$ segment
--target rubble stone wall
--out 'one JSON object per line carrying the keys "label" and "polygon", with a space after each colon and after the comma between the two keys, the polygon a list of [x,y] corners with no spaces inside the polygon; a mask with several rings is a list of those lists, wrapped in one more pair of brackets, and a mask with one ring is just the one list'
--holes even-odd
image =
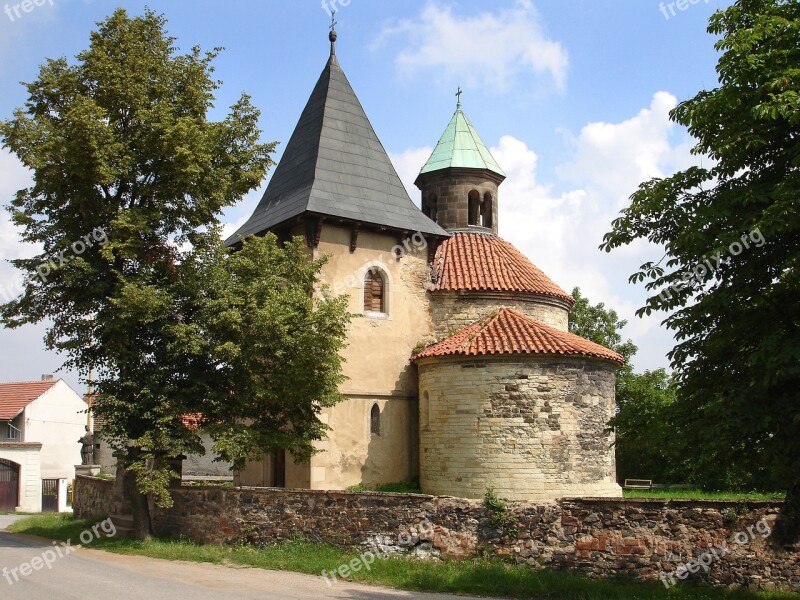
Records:
{"label": "rubble stone wall", "polygon": [[[773,529],[781,502],[743,502],[652,500],[564,499],[554,503],[510,502],[506,531],[491,528],[491,512],[478,500],[406,494],[254,488],[204,488],[173,489],[174,507],[154,510],[156,534],[167,537],[186,536],[203,543],[273,545],[300,535],[310,540],[387,554],[408,553],[458,558],[473,556],[482,551],[535,568],[574,572],[595,578],[624,577],[642,580],[657,580],[662,572],[681,582],[675,571],[687,579],[720,586],[800,591],[800,552],[780,548],[761,533]],[[77,518],[102,518],[125,509],[116,483],[79,475],[76,483],[74,509]],[[705,556],[708,569],[697,565]]]}

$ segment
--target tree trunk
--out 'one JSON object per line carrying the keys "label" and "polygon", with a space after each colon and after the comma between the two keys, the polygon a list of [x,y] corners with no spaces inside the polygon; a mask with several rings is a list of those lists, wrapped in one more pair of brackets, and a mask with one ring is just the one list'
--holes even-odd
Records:
{"label": "tree trunk", "polygon": [[800,481],[795,481],[790,487],[786,494],[776,526],[775,536],[777,541],[784,546],[800,544]]}
{"label": "tree trunk", "polygon": [[143,541],[150,540],[153,536],[152,523],[147,496],[137,490],[135,473],[126,470],[125,475],[125,488],[127,497],[130,503],[134,522],[134,533],[135,539]]}

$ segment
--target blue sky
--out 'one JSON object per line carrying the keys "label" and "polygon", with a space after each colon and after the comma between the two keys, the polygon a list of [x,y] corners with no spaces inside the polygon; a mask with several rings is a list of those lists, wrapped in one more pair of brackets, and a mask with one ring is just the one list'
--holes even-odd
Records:
{"label": "blue sky", "polygon": [[[686,131],[670,123],[666,113],[679,102],[716,85],[714,38],[705,32],[709,15],[731,1],[705,0],[660,3],[653,0],[506,0],[416,1],[337,0],[337,57],[415,202],[420,201],[412,182],[453,114],[457,86],[463,88],[463,108],[509,177],[499,190],[500,235],[511,241],[567,291],[577,284],[593,302],[603,301],[630,321],[624,333],[641,348],[633,361],[637,370],[665,367],[673,336],[660,325],[663,315],[638,320],[633,314],[645,298],[644,288],[627,284],[627,278],[641,262],[662,256],[659,249],[643,243],[606,255],[597,249],[611,222],[641,180],[670,173],[703,160],[690,154],[692,142]],[[0,52],[0,118],[5,119],[27,98],[20,81],[32,81],[45,58],[74,55],[88,46],[89,32],[118,6],[140,15],[146,5],[168,18],[168,29],[179,47],[225,48],[214,66],[222,83],[213,117],[217,118],[244,91],[262,111],[263,139],[286,143],[328,55],[329,14],[319,0],[139,1],[45,0],[25,13],[18,1],[0,2]],[[43,350],[43,327],[28,327],[14,331],[0,331],[0,381],[39,379],[40,374],[55,372],[63,358]],[[0,203],[5,204],[30,176],[6,150],[0,151]],[[0,259],[28,254],[5,214],[0,215]],[[223,215],[230,232],[250,215],[265,186]],[[14,269],[0,265],[0,301],[13,289]],[[62,376],[78,390],[76,375],[62,372]]]}

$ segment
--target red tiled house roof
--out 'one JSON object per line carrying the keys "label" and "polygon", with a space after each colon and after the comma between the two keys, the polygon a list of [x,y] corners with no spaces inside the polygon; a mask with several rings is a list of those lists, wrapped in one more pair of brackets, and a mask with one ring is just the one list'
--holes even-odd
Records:
{"label": "red tiled house roof", "polygon": [[494,291],[536,294],[554,297],[568,302],[570,307],[574,304],[574,299],[556,284],[510,243],[495,235],[478,233],[456,232],[452,237],[442,242],[437,251],[434,262],[435,284],[434,290],[457,291],[461,290],[478,291]]}
{"label": "red tiled house roof", "polygon": [[7,383],[0,383],[0,420],[7,421],[13,419],[23,411],[26,407],[56,384],[58,380],[54,381]]}
{"label": "red tiled house roof", "polygon": [[556,329],[509,308],[500,308],[497,313],[487,316],[444,340],[432,345],[412,357],[412,361],[430,357],[526,354],[573,356],[593,357],[623,364],[625,359],[619,354],[600,345],[570,333]]}

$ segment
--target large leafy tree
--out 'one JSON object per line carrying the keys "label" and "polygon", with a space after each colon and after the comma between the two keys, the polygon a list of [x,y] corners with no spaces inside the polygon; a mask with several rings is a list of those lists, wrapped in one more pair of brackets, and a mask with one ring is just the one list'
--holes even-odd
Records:
{"label": "large leafy tree", "polygon": [[644,238],[666,249],[663,259],[643,264],[630,280],[646,282],[651,294],[638,314],[667,310],[666,326],[675,331],[678,343],[669,356],[680,380],[681,425],[696,442],[696,459],[711,464],[733,463],[756,470],[766,464],[787,489],[782,531],[785,539],[796,539],[800,523],[800,381],[800,201],[800,4],[794,0],[740,0],[713,15],[707,31],[717,37],[719,85],[679,104],[670,118],[687,128],[697,141],[694,152],[712,158],[707,166],[690,168],[670,176],[643,182],[603,242],[607,251]]}
{"label": "large leafy tree", "polygon": [[35,81],[27,85],[29,100],[11,119],[0,124],[2,140],[35,175],[32,187],[18,191],[9,209],[23,239],[43,249],[36,257],[12,261],[27,276],[23,296],[0,307],[1,320],[7,328],[48,320],[47,347],[66,354],[65,366],[77,369],[85,381],[93,371],[97,396],[93,407],[124,467],[139,538],[151,535],[147,495],[169,506],[170,459],[201,450],[196,422],[212,431],[222,457],[240,463],[247,457],[284,447],[303,459],[326,429],[317,417],[321,408],[337,401],[347,314],[343,302],[315,292],[322,261],[312,261],[298,239],[282,248],[273,236],[245,241],[234,255],[222,248],[218,230],[219,212],[258,185],[266,174],[274,144],[259,144],[258,112],[244,94],[220,122],[207,119],[219,82],[212,80],[214,52],[179,54],[161,16],[148,12],[134,19],[119,9],[92,34],[90,45],[71,65],[66,59],[47,60]]}

